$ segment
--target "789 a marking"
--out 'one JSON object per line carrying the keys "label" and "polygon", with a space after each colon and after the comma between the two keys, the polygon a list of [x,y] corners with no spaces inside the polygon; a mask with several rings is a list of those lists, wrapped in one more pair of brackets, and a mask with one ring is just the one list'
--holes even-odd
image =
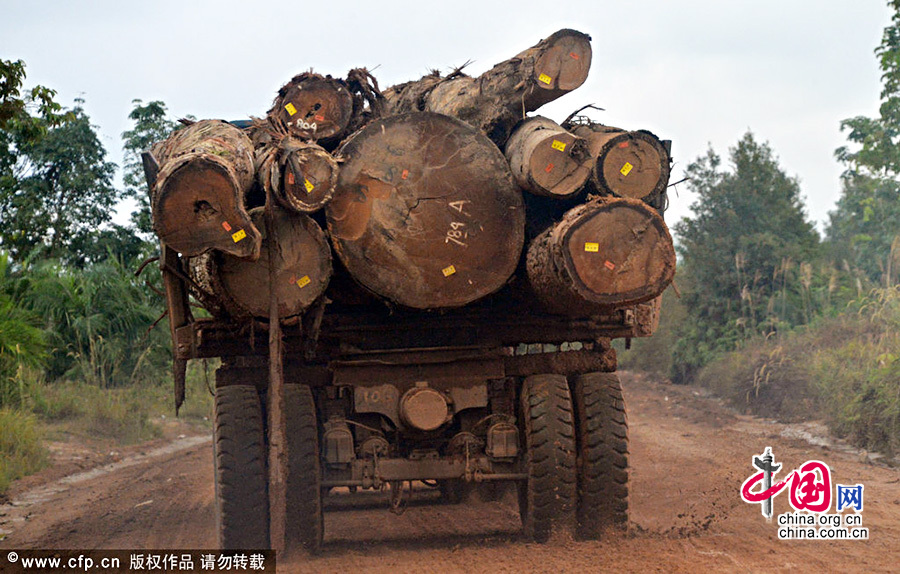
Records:
{"label": "789 a marking", "polygon": [[[466,228],[466,222],[450,221],[450,229],[447,230],[445,238],[445,244],[454,243],[463,247],[468,247],[464,240],[468,238],[468,232]],[[468,200],[457,201],[449,202],[448,205],[462,215],[469,216],[464,210],[466,204],[471,202]]]}

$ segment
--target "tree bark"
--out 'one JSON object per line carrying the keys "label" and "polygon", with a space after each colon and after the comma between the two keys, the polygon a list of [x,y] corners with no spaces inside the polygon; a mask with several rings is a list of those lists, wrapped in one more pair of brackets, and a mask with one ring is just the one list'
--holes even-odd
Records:
{"label": "tree bark", "polygon": [[240,129],[220,120],[204,120],[179,130],[166,140],[153,147],[153,154],[161,167],[155,185],[151,187],[151,208],[154,229],[161,241],[174,250],[186,256],[195,256],[214,249],[240,257],[255,259],[260,255],[260,233],[250,220],[244,206],[245,198],[253,183],[254,167],[251,141]]}
{"label": "tree bark", "polygon": [[268,319],[270,315],[270,296],[269,261],[273,256],[269,249],[274,247],[274,272],[279,315],[283,323],[294,323],[325,291],[332,273],[331,251],[323,231],[309,216],[275,208],[274,219],[278,243],[272,247],[268,239],[269,234],[264,222],[265,207],[251,209],[252,220],[263,231],[261,255],[255,262],[219,253],[211,253],[191,260],[190,273],[197,285],[231,317],[241,321],[256,318]]}
{"label": "tree bark", "polygon": [[334,250],[356,280],[375,294],[406,307],[422,309],[459,307],[500,289],[515,270],[524,240],[524,209],[521,193],[514,183],[505,158],[491,141],[466,123],[427,111],[378,119],[347,141],[340,150],[341,168],[334,200],[325,208]]}
{"label": "tree bark", "polygon": [[536,195],[560,198],[570,197],[581,191],[591,174],[592,160],[588,147],[588,142],[583,138],[572,135],[553,121],[543,117],[537,116],[524,121],[516,128],[506,145],[505,153],[516,181],[522,188]]}
{"label": "tree bark", "polygon": [[384,93],[394,114],[420,110],[440,113],[458,118],[479,129],[501,147],[505,144],[513,128],[526,114],[582,85],[587,78],[592,56],[589,36],[575,30],[563,29],[510,59],[500,63],[477,78],[470,77],[457,71],[444,78],[434,73],[419,80],[390,88]]}
{"label": "tree bark", "polygon": [[257,175],[260,184],[265,191],[270,192],[282,207],[299,213],[310,213],[323,208],[332,197],[337,179],[338,165],[332,156],[320,146],[305,142],[288,134],[285,126],[261,121],[254,124],[254,140],[257,146],[256,155]]}
{"label": "tree bark", "polygon": [[593,313],[643,302],[658,296],[673,279],[675,271],[675,256],[672,239],[661,216],[643,202],[624,198],[599,198],[568,211],[561,221],[533,240],[528,249],[526,265],[530,286],[550,312],[573,316],[586,316]]}
{"label": "tree bark", "polygon": [[592,170],[591,181],[596,190],[603,195],[640,199],[659,207],[656,203],[666,190],[670,173],[670,155],[665,145],[653,134],[648,131],[628,131],[598,124],[576,124],[569,127],[573,134],[588,140],[591,153],[595,160]]}
{"label": "tree bark", "polygon": [[305,140],[316,141],[324,146],[336,144],[346,133],[353,115],[354,99],[346,83],[343,80],[308,72],[297,75],[281,88],[269,112],[269,116],[285,124],[293,136]]}

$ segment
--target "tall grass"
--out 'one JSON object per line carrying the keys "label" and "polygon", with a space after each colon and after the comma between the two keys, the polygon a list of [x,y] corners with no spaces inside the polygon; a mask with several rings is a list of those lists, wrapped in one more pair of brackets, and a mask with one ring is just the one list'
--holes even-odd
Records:
{"label": "tall grass", "polygon": [[12,481],[28,474],[34,473],[45,465],[47,461],[47,454],[41,443],[41,439],[34,416],[4,406],[0,411],[0,495],[4,494]]}
{"label": "tall grass", "polygon": [[742,349],[725,355],[703,368],[698,375],[697,382],[753,413],[785,420],[824,419],[833,432],[864,448],[883,451],[892,456],[900,451],[900,286],[892,288],[874,290],[867,296],[856,301],[837,317],[821,318],[806,327],[747,343]]}

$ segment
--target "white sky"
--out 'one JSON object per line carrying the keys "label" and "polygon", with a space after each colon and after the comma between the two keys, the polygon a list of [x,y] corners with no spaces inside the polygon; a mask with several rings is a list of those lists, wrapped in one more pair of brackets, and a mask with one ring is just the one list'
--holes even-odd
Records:
{"label": "white sky", "polygon": [[[576,108],[592,102],[606,109],[592,117],[605,123],[631,129],[649,129],[663,139],[672,139],[676,164],[671,181],[679,180],[686,165],[704,153],[710,144],[723,158],[748,128],[773,147],[787,173],[799,177],[811,218],[821,223],[839,196],[841,167],[832,157],[835,148],[846,143],[838,122],[856,115],[877,115],[880,88],[879,69],[873,52],[891,18],[885,0],[688,0],[509,2],[356,1],[309,2],[156,0],[152,2],[51,0],[0,0],[0,58],[26,60],[26,88],[40,83],[57,90],[64,106],[81,96],[112,160],[121,165],[121,133],[132,126],[127,118],[133,99],[164,100],[173,116],[235,119],[265,115],[278,88],[296,73],[312,68],[319,73],[344,76],[349,68],[365,66],[374,71],[382,88],[418,77],[435,68],[446,70],[474,59],[467,71],[474,76],[566,26],[592,35],[593,63],[587,84],[538,112],[560,121]],[[693,199],[682,184],[671,198],[670,223],[687,214]]]}

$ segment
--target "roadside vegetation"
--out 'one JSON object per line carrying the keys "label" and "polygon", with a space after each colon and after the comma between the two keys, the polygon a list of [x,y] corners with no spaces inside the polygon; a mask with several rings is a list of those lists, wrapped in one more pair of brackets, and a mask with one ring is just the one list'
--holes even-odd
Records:
{"label": "roadside vegetation", "polygon": [[670,290],[665,296],[661,326],[654,339],[636,341],[632,350],[621,353],[621,365],[669,376],[676,383],[701,384],[746,411],[783,420],[824,419],[832,431],[861,447],[894,455],[900,450],[900,180],[900,0],[888,2],[895,13],[876,52],[884,76],[879,117],[854,117],[840,123],[849,142],[834,153],[844,167],[842,194],[820,238],[806,217],[799,182],[784,173],[772,149],[749,132],[730,151],[727,167],[713,149],[687,167],[688,185],[697,195],[693,216],[674,225],[679,257],[678,285],[684,297],[676,299]]}

